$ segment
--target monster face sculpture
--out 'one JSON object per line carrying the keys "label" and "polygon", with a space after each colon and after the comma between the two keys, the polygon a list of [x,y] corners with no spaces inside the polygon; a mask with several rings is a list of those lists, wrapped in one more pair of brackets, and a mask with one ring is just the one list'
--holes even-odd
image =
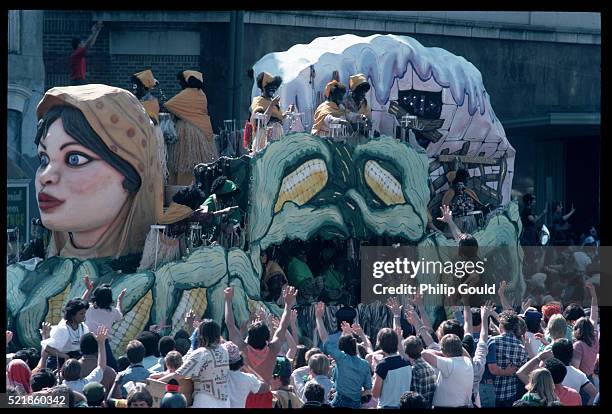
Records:
{"label": "monster face sculpture", "polygon": [[[81,279],[88,274],[93,284],[111,283],[114,297],[125,287],[124,319],[115,325],[111,347],[122,354],[128,341],[151,324],[171,324],[171,334],[184,327],[184,316],[190,309],[222,323],[225,286],[234,285],[234,313],[238,324],[248,318],[250,310],[260,302],[261,252],[268,247],[282,245],[291,240],[310,240],[318,237],[363,243],[377,238],[417,246],[434,253],[436,246],[456,246],[456,242],[436,233],[426,233],[433,180],[438,154],[455,151],[456,143],[469,154],[480,154],[490,141],[499,147],[507,144],[500,123],[494,118],[478,72],[468,62],[439,49],[425,49],[411,39],[395,36],[371,36],[366,42],[381,44],[388,53],[377,56],[370,46],[362,48],[363,38],[348,35],[329,40],[314,40],[311,49],[296,46],[316,68],[314,91],[321,90],[329,79],[323,75],[326,67],[340,70],[341,78],[360,72],[367,75],[372,86],[367,101],[373,103],[375,128],[388,135],[358,145],[334,142],[304,133],[292,134],[272,143],[254,157],[223,158],[212,164],[202,164],[195,167],[196,182],[207,192],[213,179],[221,175],[230,176],[242,191],[238,203],[246,215],[246,249],[200,246],[178,261],[159,263],[156,269],[136,272],[146,232],[162,216],[161,178],[153,167],[157,162],[152,127],[141,104],[128,92],[102,85],[52,89],[41,103],[69,104],[79,109],[104,144],[123,164],[92,144],[75,139],[83,148],[68,157],[71,148],[55,141],[62,131],[53,122],[41,143],[57,153],[41,156],[40,192],[53,198],[42,197],[43,221],[54,232],[49,256],[32,269],[18,263],[7,268],[7,309],[10,329],[16,332],[15,342],[22,346],[38,346],[40,322],[58,323],[62,306],[71,298],[81,296],[85,288]],[[518,246],[521,226],[516,203],[506,203],[511,183],[512,148],[508,145],[501,153],[486,153],[504,161],[505,171],[500,199],[504,207],[476,234],[483,258],[490,254],[489,246]],[[445,120],[438,130],[443,136],[425,146],[403,143],[392,137],[393,116],[387,110],[397,84],[398,102],[424,119],[438,117]],[[257,64],[254,70],[281,74],[287,81],[279,90],[283,102],[314,110],[313,90],[303,88],[297,68],[279,58],[280,68]],[[94,199],[107,204],[107,212],[96,217],[95,225],[102,226],[100,242],[85,244],[78,235],[93,224],[97,209],[89,204],[63,211],[60,201],[69,199],[69,192],[79,195],[94,188],[107,196]],[[505,259],[507,272],[502,276],[509,281],[509,291],[519,298],[525,288],[521,273],[522,253],[519,248]],[[95,187],[65,181],[80,168],[94,167],[97,162],[100,173],[80,183],[90,183]],[[441,91],[430,90],[413,76],[413,71],[436,81]],[[422,106],[415,90],[435,93]],[[471,125],[476,125],[482,140],[468,140]],[[54,178],[60,161],[64,163],[64,181]],[[271,313],[281,313],[275,303],[262,303]],[[300,327],[310,333],[312,314]],[[343,66],[330,65],[344,52]],[[422,282],[436,282],[438,275],[427,275]],[[383,320],[374,320],[369,323],[374,330]],[[334,44],[334,53],[321,51]],[[136,178],[129,174],[129,167],[136,171]],[[438,95],[442,104],[434,108]]]}

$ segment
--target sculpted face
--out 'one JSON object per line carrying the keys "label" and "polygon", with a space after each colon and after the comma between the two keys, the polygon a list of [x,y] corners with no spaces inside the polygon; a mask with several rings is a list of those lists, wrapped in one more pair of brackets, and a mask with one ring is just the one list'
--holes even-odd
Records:
{"label": "sculpted face", "polygon": [[[93,245],[110,225],[127,199],[129,193],[122,187],[123,175],[97,156],[94,152],[83,146],[65,132],[62,121],[58,119],[50,127],[46,136],[41,139],[38,149],[40,165],[36,173],[35,185],[42,223],[47,228],[56,231],[73,232],[75,243],[78,235],[87,236],[81,239]],[[98,237],[91,240],[92,234]],[[90,247],[85,245],[77,247]]]}

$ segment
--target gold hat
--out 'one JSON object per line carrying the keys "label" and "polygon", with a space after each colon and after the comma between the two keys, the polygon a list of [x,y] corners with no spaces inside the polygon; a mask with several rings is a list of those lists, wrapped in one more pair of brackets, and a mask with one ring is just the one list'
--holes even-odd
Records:
{"label": "gold hat", "polygon": [[369,86],[369,84],[365,75],[360,73],[349,77],[349,87],[351,91],[353,91],[360,85],[364,83],[368,83]]}
{"label": "gold hat", "polygon": [[159,224],[164,225],[173,224],[185,219],[189,217],[193,214],[193,210],[187,206],[175,202],[171,202],[171,203],[161,219],[160,218]]}
{"label": "gold hat", "polygon": [[192,76],[199,80],[201,82],[203,82],[203,75],[201,72],[193,70],[187,70],[183,72],[183,76],[186,82],[187,80],[188,82],[189,77]]}
{"label": "gold hat", "polygon": [[325,88],[325,97],[329,98],[332,88],[337,88],[341,87],[345,88],[345,86],[341,83],[336,80],[333,80],[328,83],[327,84]]}
{"label": "gold hat", "polygon": [[143,84],[146,88],[150,89],[154,87],[155,87],[156,83],[156,79],[155,79],[151,70],[145,70],[134,74]]}

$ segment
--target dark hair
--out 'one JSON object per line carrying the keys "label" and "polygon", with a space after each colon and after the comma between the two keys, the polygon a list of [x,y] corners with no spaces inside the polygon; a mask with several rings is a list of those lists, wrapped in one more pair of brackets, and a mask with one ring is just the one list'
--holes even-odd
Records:
{"label": "dark hair", "polygon": [[295,355],[293,366],[293,370],[294,370],[307,365],[307,362],[305,357],[306,353],[309,349],[309,348],[304,345],[299,345],[297,346],[296,357]]}
{"label": "dark hair", "polygon": [[472,324],[474,326],[476,326],[481,325],[482,321],[480,310],[479,308],[471,308]]}
{"label": "dark hair", "polygon": [[532,333],[537,333],[541,331],[541,318],[537,319],[538,318],[523,318],[526,324],[527,328],[528,331]]}
{"label": "dark hair", "polygon": [[55,386],[57,382],[56,377],[50,369],[44,368],[34,373],[33,373],[30,379],[30,383],[33,391],[34,392],[40,391],[45,388],[50,388]]}
{"label": "dark hair", "polygon": [[579,305],[575,303],[570,303],[565,309],[563,313],[563,317],[569,322],[570,321],[575,321],[582,317],[586,316],[585,315],[584,309]]}
{"label": "dark hair", "polygon": [[251,325],[248,330],[248,334],[247,343],[254,348],[259,350],[263,349],[266,345],[270,338],[270,333],[269,329],[265,323],[261,322],[256,322]]}
{"label": "dark hair", "polygon": [[97,308],[111,310],[111,306],[113,302],[111,284],[102,284],[95,289],[92,295],[91,301]]}
{"label": "dark hair", "polygon": [[32,371],[37,366],[40,359],[40,354],[38,350],[34,348],[28,348],[19,350],[14,354],[13,359],[20,359],[24,361]]}
{"label": "dark hair", "polygon": [[241,355],[240,358],[238,361],[229,364],[229,369],[232,371],[237,371],[241,369],[244,365],[244,359]]}
{"label": "dark hair", "polygon": [[304,391],[304,398],[308,401],[315,401],[320,403],[324,402],[325,395],[325,391],[323,387],[319,384],[314,382],[310,382],[305,385]]}
{"label": "dark hair", "polygon": [[146,350],[144,345],[138,340],[131,340],[128,344],[126,348],[126,354],[130,364],[134,364],[142,362],[145,356]]}
{"label": "dark hair", "polygon": [[475,237],[471,236],[473,235],[466,234],[464,238],[459,241],[459,246],[458,253],[461,257],[470,258],[476,258],[478,251],[478,243]]}
{"label": "dark hair", "polygon": [[123,371],[129,367],[130,363],[130,362],[127,356],[125,355],[118,357],[117,359],[117,372],[119,372]]}
{"label": "dark hair", "polygon": [[567,369],[563,362],[556,358],[550,358],[545,361],[545,367],[551,374],[554,384],[561,384],[563,381],[567,373]]}
{"label": "dark hair", "polygon": [[595,329],[593,324],[588,317],[582,317],[577,320],[574,325],[573,331],[573,335],[576,340],[585,342],[588,346],[592,346],[595,340]]}
{"label": "dark hair", "polygon": [[512,407],[538,407],[542,406],[541,403],[535,402],[537,401],[525,400],[520,399],[515,401],[512,405]]}
{"label": "dark hair", "polygon": [[562,362],[567,366],[570,365],[573,355],[573,347],[572,342],[565,338],[561,338],[563,339],[558,339],[554,341],[551,348],[553,353],[554,357],[558,359]]}
{"label": "dark hair", "polygon": [[368,82],[364,82],[360,84],[354,89],[353,93],[356,94],[362,90],[364,94],[368,92],[371,88],[371,86]]}
{"label": "dark hair", "polygon": [[175,350],[175,341],[173,337],[169,336],[165,336],[161,338],[160,339],[158,343],[158,350],[161,357],[166,357],[167,353],[173,350]]}
{"label": "dark hair", "polygon": [[175,341],[182,338],[184,339],[188,339],[190,338],[190,334],[184,329],[179,329],[174,335],[174,339]]}
{"label": "dark hair", "polygon": [[146,402],[149,407],[152,407],[153,403],[153,399],[151,395],[148,390],[144,386],[140,385],[136,385],[128,395],[127,398],[127,404],[129,408],[133,402],[142,401]]}
{"label": "dark hair", "polygon": [[80,337],[80,351],[82,355],[92,355],[98,353],[98,344],[96,339],[93,333],[89,332]]}
{"label": "dark hair", "polygon": [[410,336],[404,340],[403,344],[405,353],[412,359],[417,359],[421,357],[421,353],[423,349],[423,342],[419,337],[415,336]]}
{"label": "dark hair", "polygon": [[458,336],[461,341],[464,335],[464,331],[462,325],[458,321],[454,319],[444,320],[438,328],[440,338],[448,334],[454,334]]}
{"label": "dark hair", "polygon": [[390,328],[383,328],[378,331],[377,337],[377,344],[380,349],[387,354],[391,354],[397,352],[398,346],[398,338],[395,332]]}
{"label": "dark hair", "polygon": [[172,196],[172,201],[173,201],[179,204],[184,205],[192,209],[192,210],[196,210],[205,200],[204,194],[195,185],[191,185],[180,190]]}
{"label": "dark hair", "polygon": [[203,83],[198,79],[193,76],[189,76],[189,77],[186,81],[185,79],[183,71],[180,71],[177,75],[177,79],[178,79],[180,84],[183,89],[187,88],[191,88],[202,89],[203,85]]}
{"label": "dark hair", "polygon": [[523,203],[526,205],[530,203],[531,201],[535,199],[535,198],[532,194],[528,193],[523,195]]}
{"label": "dark hair", "polygon": [[123,188],[132,193],[136,193],[139,189],[142,183],[141,177],[135,169],[127,162],[111,151],[92,128],[81,111],[72,106],[66,105],[61,105],[51,108],[38,122],[37,130],[34,143],[38,146],[42,138],[46,136],[49,128],[57,120],[61,118],[65,132],[78,142],[78,143],[91,150],[103,160],[124,176]]}
{"label": "dark hair", "polygon": [[81,39],[76,37],[74,37],[71,39],[71,43],[73,50],[76,50],[79,46],[81,42]]}
{"label": "dark hair", "polygon": [[145,357],[152,356],[159,356],[158,351],[158,345],[160,337],[159,335],[153,332],[149,331],[142,331],[137,335],[135,339],[141,342],[144,347],[146,351],[145,353]]}
{"label": "dark hair", "polygon": [[[263,86],[262,86],[264,74],[264,72],[262,72],[257,75],[256,80],[257,87],[261,90],[263,90]],[[282,82],[282,78],[279,76],[274,76],[273,80],[266,85],[266,86],[271,85],[275,85],[277,88]]]}
{"label": "dark hair", "polygon": [[332,97],[340,97],[340,98],[345,94],[347,89],[345,88],[347,87],[342,84],[338,83],[339,84],[333,85],[330,89],[329,100],[332,100]]}
{"label": "dark hair", "polygon": [[175,339],[175,348],[182,356],[186,355],[189,350],[191,347],[191,343],[189,339],[183,338],[177,338],[179,339]]}
{"label": "dark hair", "polygon": [[519,318],[515,311],[509,310],[504,310],[499,317],[500,326],[502,326],[506,332],[512,332],[513,334],[517,331],[519,322]]}
{"label": "dark hair", "polygon": [[338,342],[338,348],[342,351],[351,356],[355,356],[357,353],[357,346],[356,339],[351,335],[341,335]]}
{"label": "dark hair", "polygon": [[455,184],[459,182],[463,182],[465,184],[470,177],[469,171],[467,169],[463,168],[459,168],[456,172],[455,177],[453,180],[453,184]]}
{"label": "dark hair", "polygon": [[80,311],[84,309],[87,310],[89,307],[89,303],[81,298],[75,298],[68,301],[64,308],[64,318],[67,322],[71,322],[75,315]]}
{"label": "dark hair", "polygon": [[445,335],[441,338],[440,345],[443,352],[445,356],[450,357],[457,357],[463,355],[463,344],[461,340],[457,335],[451,333]]}
{"label": "dark hair", "polygon": [[213,347],[219,344],[220,341],[221,331],[220,327],[218,323],[211,319],[203,319],[203,320],[198,329],[198,333],[199,345],[202,347]]}
{"label": "dark hair", "polygon": [[66,361],[63,365],[61,370],[62,378],[67,381],[71,381],[78,380],[81,374],[81,366],[80,362],[76,359],[71,358]]}
{"label": "dark hair", "polygon": [[420,393],[412,391],[406,391],[401,395],[400,400],[400,409],[424,409],[428,408],[426,402],[424,398]]}
{"label": "dark hair", "polygon": [[219,177],[218,177],[212,182],[210,192],[212,194],[214,193],[223,186],[226,180],[228,180],[229,179],[225,176],[221,176]]}

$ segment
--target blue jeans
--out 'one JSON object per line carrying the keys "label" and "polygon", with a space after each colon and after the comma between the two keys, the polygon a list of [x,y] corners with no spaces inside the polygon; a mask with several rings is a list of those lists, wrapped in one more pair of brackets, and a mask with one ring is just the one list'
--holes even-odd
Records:
{"label": "blue jeans", "polygon": [[495,407],[495,388],[494,384],[480,383],[479,386],[479,394],[481,407]]}
{"label": "blue jeans", "polygon": [[110,347],[110,344],[108,339],[106,339],[105,342],[106,356],[107,362],[107,366],[109,366],[115,370],[115,371],[119,371],[117,369],[117,363],[115,358]]}
{"label": "blue jeans", "polygon": [[331,402],[332,407],[337,408],[341,408],[339,407],[358,409],[361,407],[361,401],[355,401],[339,394],[340,393],[336,393],[332,401]]}

